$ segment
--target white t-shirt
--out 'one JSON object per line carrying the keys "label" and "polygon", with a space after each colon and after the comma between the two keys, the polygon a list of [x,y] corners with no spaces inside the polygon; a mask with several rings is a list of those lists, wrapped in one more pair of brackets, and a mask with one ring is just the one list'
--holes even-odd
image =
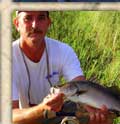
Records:
{"label": "white t-shirt", "polygon": [[[80,63],[75,53],[71,47],[64,43],[62,43],[56,40],[51,39],[46,37],[45,40],[47,48],[49,59],[50,81],[51,80],[53,86],[58,84],[59,83],[59,79],[62,75],[67,81],[69,81],[78,76],[83,75],[82,69],[80,67]],[[12,53],[13,57],[12,66],[12,99],[15,100],[19,100],[20,104],[20,107],[25,108],[25,107],[29,107],[28,103],[29,99],[28,95],[29,79],[27,71],[25,64],[20,47],[19,46],[19,38],[17,41],[13,42],[13,46]],[[38,104],[42,101],[44,97],[48,95],[50,87],[50,85],[47,79],[47,71],[46,52],[44,49],[44,52],[42,56],[40,61],[37,63],[35,63],[25,56],[25,53],[24,56],[25,60],[27,64],[30,74],[31,87],[30,90],[30,102],[33,104]]]}

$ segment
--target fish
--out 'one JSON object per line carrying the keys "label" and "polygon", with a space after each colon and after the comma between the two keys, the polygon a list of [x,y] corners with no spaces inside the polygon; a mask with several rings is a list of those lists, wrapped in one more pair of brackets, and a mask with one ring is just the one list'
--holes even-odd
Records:
{"label": "fish", "polygon": [[108,109],[110,111],[116,113],[117,116],[120,116],[120,96],[114,93],[108,88],[105,87],[101,85],[91,81],[86,80],[84,81],[74,81],[68,82],[64,84],[55,86],[50,89],[50,92],[53,93],[63,93],[67,99],[72,101],[78,103],[84,104],[92,106],[96,108],[101,108],[102,105],[105,105]]}

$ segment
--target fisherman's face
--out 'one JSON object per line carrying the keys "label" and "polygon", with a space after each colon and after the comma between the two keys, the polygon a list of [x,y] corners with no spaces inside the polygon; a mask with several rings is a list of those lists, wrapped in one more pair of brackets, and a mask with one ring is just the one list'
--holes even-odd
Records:
{"label": "fisherman's face", "polygon": [[49,26],[51,23],[50,19],[47,15],[47,12],[45,11],[24,11],[19,13],[17,18],[15,19],[14,23],[17,29],[20,33],[20,38],[24,41],[26,41],[39,42],[43,40],[45,36]]}

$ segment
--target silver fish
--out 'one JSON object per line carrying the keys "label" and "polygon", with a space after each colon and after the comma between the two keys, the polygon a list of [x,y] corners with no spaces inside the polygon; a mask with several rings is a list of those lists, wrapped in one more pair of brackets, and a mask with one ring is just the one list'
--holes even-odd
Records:
{"label": "silver fish", "polygon": [[71,81],[73,82],[64,83],[66,84],[56,86],[51,88],[51,93],[63,93],[67,98],[68,99],[74,102],[77,102],[93,106],[94,107],[99,108],[103,105],[106,105],[108,109],[114,112],[116,112],[120,114],[120,96],[115,94],[107,88],[104,87],[98,84],[94,83],[90,81]]}

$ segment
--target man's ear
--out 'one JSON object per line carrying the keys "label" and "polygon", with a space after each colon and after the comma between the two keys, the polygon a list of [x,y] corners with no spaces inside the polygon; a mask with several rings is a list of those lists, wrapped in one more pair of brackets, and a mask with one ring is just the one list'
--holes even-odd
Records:
{"label": "man's ear", "polygon": [[19,22],[17,16],[13,21],[14,24],[18,32],[19,32]]}
{"label": "man's ear", "polygon": [[48,26],[50,27],[52,22],[51,21],[50,17],[48,21]]}

